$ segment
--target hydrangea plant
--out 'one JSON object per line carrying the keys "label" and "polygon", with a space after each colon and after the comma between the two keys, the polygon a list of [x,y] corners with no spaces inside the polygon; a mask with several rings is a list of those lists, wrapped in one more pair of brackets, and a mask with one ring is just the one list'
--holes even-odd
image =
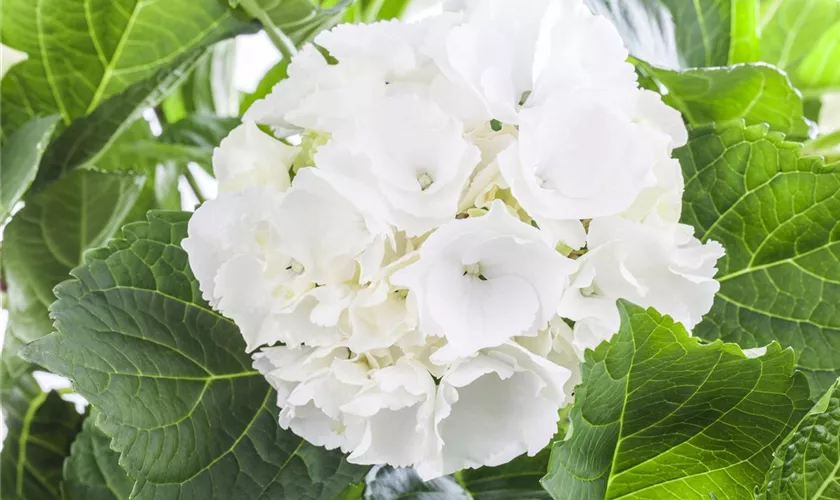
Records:
{"label": "hydrangea plant", "polygon": [[[430,14],[406,0],[313,3],[308,0],[217,0],[125,1],[5,0],[2,10],[2,257],[4,307],[8,312],[0,385],[7,434],[0,457],[1,499],[534,499],[828,499],[840,492],[840,391],[840,139],[836,92],[840,87],[840,3],[836,0],[694,0],[467,0],[442,2]],[[232,86],[236,46],[228,38],[263,30],[283,56],[252,93],[241,97]],[[55,391],[43,383],[50,373],[64,378]]]}

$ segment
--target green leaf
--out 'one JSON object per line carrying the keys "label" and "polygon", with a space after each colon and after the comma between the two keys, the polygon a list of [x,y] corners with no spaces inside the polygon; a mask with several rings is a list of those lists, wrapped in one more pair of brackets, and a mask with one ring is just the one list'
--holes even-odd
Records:
{"label": "green leaf", "polygon": [[777,341],[796,350],[796,366],[808,375],[813,395],[820,395],[840,374],[840,216],[840,170],[837,165],[826,167],[820,157],[802,157],[800,144],[785,142],[783,136],[759,125],[746,127],[740,122],[692,131],[688,145],[675,152],[683,167],[685,182],[683,222],[693,225],[700,240],[717,240],[723,244],[726,254],[718,264],[721,287],[710,312],[694,332],[698,337],[736,342],[744,348],[759,347]]}
{"label": "green leaf", "polygon": [[287,79],[287,70],[290,60],[284,59],[268,70],[258,84],[254,92],[245,95],[240,106],[240,114],[244,114],[247,109],[256,101],[263,98],[270,93],[274,86],[282,80]]}
{"label": "green leaf", "polygon": [[3,109],[1,115],[4,131],[14,130],[34,115],[60,114],[65,124],[91,113],[109,98],[122,92],[133,85],[175,68],[186,54],[200,54],[210,44],[247,29],[247,22],[237,17],[229,6],[219,0],[169,0],[164,3],[132,0],[4,0],[2,7],[2,42],[29,55],[29,59],[13,68],[2,82]]}
{"label": "green leaf", "polygon": [[787,72],[796,85],[805,88],[840,86],[840,7],[840,3],[835,0],[760,0],[760,17],[758,25],[760,40],[761,59],[777,66]]}
{"label": "green leaf", "polygon": [[402,16],[411,0],[371,0],[370,4],[376,8],[370,8],[370,13],[368,16],[370,22],[378,20],[383,20],[398,19]]}
{"label": "green leaf", "polygon": [[768,473],[768,483],[763,497],[767,500],[788,499],[828,499],[840,496],[840,416],[840,381],[836,381],[821,399],[799,424],[796,430],[779,446],[773,465]]}
{"label": "green leaf", "polygon": [[731,27],[731,40],[728,64],[736,64],[760,61],[760,45],[757,26],[759,13],[759,3],[755,0],[730,0],[732,4]]}
{"label": "green leaf", "polygon": [[231,40],[216,44],[202,57],[188,77],[161,104],[167,123],[174,123],[193,113],[202,113],[210,115],[229,116],[237,115],[239,107],[239,93],[234,84],[234,64],[236,53],[236,42]]}
{"label": "green leaf", "polygon": [[51,137],[58,119],[57,114],[43,118],[35,118],[27,122],[8,138],[3,144],[2,158],[0,156],[0,221],[4,220],[14,206],[23,196],[36,176],[41,157]]}
{"label": "green leaf", "polygon": [[666,90],[662,92],[664,101],[681,112],[688,123],[695,126],[743,118],[748,125],[767,123],[775,130],[803,139],[809,138],[811,124],[804,116],[802,97],[793,87],[786,74],[771,66],[759,63],[718,68],[706,68],[677,71],[655,68],[640,62],[644,71],[654,77]]}
{"label": "green leaf", "polygon": [[395,468],[388,466],[376,466],[367,476],[367,485],[365,489],[363,499],[368,500],[388,500],[402,498],[410,498],[418,500],[469,500],[470,496],[463,489],[451,476],[444,476],[424,482],[413,468]]}
{"label": "green leaf", "polygon": [[556,499],[608,499],[641,500],[654,499],[709,500],[713,496],[719,500],[753,498],[754,489],[762,485],[777,446],[810,407],[806,377],[793,372],[793,352],[771,343],[762,357],[748,358],[737,345],[717,342],[705,346],[669,317],[620,301],[621,328],[611,341],[602,343],[595,351],[587,351],[582,384],[578,386],[572,413],[572,431],[567,440],[554,446],[544,486]]}
{"label": "green leaf", "polygon": [[14,357],[22,344],[32,341],[51,332],[54,328],[46,310],[54,299],[52,288],[67,278],[69,271],[80,264],[84,250],[104,244],[114,233],[136,199],[143,179],[132,176],[80,170],[52,185],[47,189],[27,199],[25,207],[13,217],[4,230],[2,262],[8,289],[6,306],[9,312],[9,330],[4,341],[3,355],[7,370],[13,374],[20,373],[21,366],[14,367]]}
{"label": "green leaf", "polygon": [[117,150],[118,155],[153,165],[168,162],[173,162],[183,169],[190,163],[196,163],[212,174],[212,153],[221,141],[230,131],[241,123],[238,118],[227,118],[205,113],[196,113],[164,128],[162,134],[156,138],[149,135],[136,137],[129,140],[121,141]]}
{"label": "green leaf", "polygon": [[545,474],[550,454],[550,446],[533,457],[522,455],[505,464],[495,467],[483,467],[476,469],[465,469],[455,474],[457,480],[448,475],[424,482],[412,468],[394,468],[387,466],[379,466],[372,469],[366,477],[367,485],[365,489],[364,500],[379,500],[414,497],[418,500],[545,500],[551,498],[540,484],[540,480]]}
{"label": "green leaf", "polygon": [[8,430],[0,457],[0,479],[3,499],[28,499],[47,500],[60,498],[59,491],[63,462],[70,452],[71,442],[81,427],[82,417],[77,413],[73,404],[63,401],[56,392],[44,393],[31,374],[25,374],[1,391],[3,414]]}
{"label": "green leaf", "polygon": [[318,32],[331,27],[340,21],[346,7],[350,4],[353,0],[340,0],[333,2],[335,6],[328,8],[321,8],[318,4],[327,2],[314,2],[310,0],[249,0],[245,2],[240,1],[240,7],[252,6],[260,12],[250,12],[253,16],[262,22],[265,30],[269,33],[272,29],[277,29],[296,45],[300,45],[314,37]]}
{"label": "green leaf", "polygon": [[212,174],[212,157],[213,151],[232,130],[241,123],[240,118],[230,118],[215,116],[204,113],[197,113],[188,116],[180,121],[165,127],[159,139],[155,154],[160,154],[159,158],[173,160],[181,163],[196,162]]}
{"label": "green leaf", "polygon": [[[619,2],[610,0],[585,0],[593,11],[609,17],[617,27],[631,55],[655,65],[669,67],[700,67],[725,66],[729,59],[732,31],[731,27],[733,6],[744,0],[623,0]],[[743,27],[738,27],[738,40],[740,44]]]}
{"label": "green leaf", "polygon": [[120,453],[120,465],[137,481],[131,496],[138,499],[213,498],[267,498],[330,499],[361,478],[364,468],[348,465],[339,453],[314,447],[290,432],[278,428],[276,395],[260,374],[252,369],[242,337],[234,323],[213,311],[203,299],[180,243],[185,236],[189,214],[177,212],[150,212],[148,223],[134,223],[123,228],[122,237],[86,255],[85,264],[71,272],[75,278],[56,287],[57,300],[50,309],[59,331],[25,347],[24,357],[72,380],[77,391],[101,412],[96,424],[112,438],[111,447]]}
{"label": "green leaf", "polygon": [[551,448],[548,447],[532,457],[522,455],[507,463],[496,467],[483,467],[476,469],[466,469],[458,473],[459,481],[475,500],[546,500],[551,497],[543,488],[540,483],[540,479],[545,475],[549,461]]}
{"label": "green leaf", "polygon": [[82,428],[72,445],[70,455],[65,464],[61,489],[63,500],[128,500],[134,483],[118,465],[119,454],[109,448],[110,439],[95,426],[96,413],[86,417]]}
{"label": "green leaf", "polygon": [[192,52],[183,58],[174,66],[161,69],[159,74],[147,80],[140,81],[102,104],[90,115],[77,119],[52,142],[43,156],[34,188],[42,187],[75,169],[90,165],[98,167],[104,156],[112,147],[121,135],[140,119],[143,110],[158,103],[169,90],[181,80],[195,63],[203,52]]}

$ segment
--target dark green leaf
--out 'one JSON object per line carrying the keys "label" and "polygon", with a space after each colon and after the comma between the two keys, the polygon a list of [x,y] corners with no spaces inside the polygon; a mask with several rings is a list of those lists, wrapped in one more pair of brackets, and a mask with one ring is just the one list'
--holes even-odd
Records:
{"label": "dark green leaf", "polygon": [[694,131],[687,146],[676,151],[683,168],[686,185],[683,208],[683,221],[694,226],[700,240],[717,240],[723,244],[727,254],[718,262],[720,288],[711,311],[694,332],[698,337],[736,342],[744,348],[757,347],[776,341],[795,350],[797,367],[808,375],[814,395],[820,395],[840,374],[840,171],[837,166],[824,166],[821,157],[802,157],[800,144],[785,142],[783,136],[758,125],[745,128],[742,122]]}
{"label": "dark green leaf", "polygon": [[840,3],[835,0],[761,0],[759,25],[761,59],[777,66],[787,72],[796,85],[804,88],[840,86],[840,7]]}
{"label": "dark green leaf", "polygon": [[748,125],[767,123],[775,130],[805,140],[810,134],[811,123],[805,119],[801,95],[794,89],[787,76],[776,68],[765,64],[748,64],[722,68],[696,69],[674,71],[650,67],[642,63],[643,70],[660,82],[668,90],[662,94],[666,103],[682,112],[687,122],[695,126],[743,118]]}
{"label": "dark green leaf", "polygon": [[27,122],[9,137],[3,144],[2,159],[0,163],[0,221],[4,220],[14,206],[23,196],[36,176],[40,159],[48,144],[59,118],[56,114],[45,118],[35,118]]}
{"label": "dark green leaf", "polygon": [[367,475],[367,485],[364,492],[363,500],[392,500],[408,498],[419,500],[470,500],[469,496],[459,484],[451,476],[445,476],[424,482],[413,468],[395,468],[388,466],[377,466]]}
{"label": "dark green leaf", "polygon": [[[732,32],[731,25],[733,4],[742,0],[624,0],[620,1],[602,0],[585,0],[594,12],[604,15],[612,20],[619,30],[631,55],[655,65],[667,67],[698,67],[725,66],[729,59]],[[738,27],[739,37],[743,28]]]}
{"label": "dark green leaf", "polygon": [[82,417],[77,413],[73,404],[63,401],[56,392],[45,393],[41,390],[33,376],[26,373],[4,388],[1,393],[3,414],[8,430],[0,457],[0,480],[2,487],[0,498],[20,500],[25,499],[47,500],[60,498],[59,491],[63,462],[70,452],[71,443],[82,424]]}
{"label": "dark green leaf", "polygon": [[768,500],[786,499],[807,500],[829,499],[840,497],[840,417],[840,381],[834,383],[821,399],[799,424],[797,428],[776,451],[776,459],[768,475],[768,482],[764,498]]}
{"label": "dark green leaf", "polygon": [[[34,340],[51,332],[53,328],[46,309],[54,300],[52,288],[67,278],[70,270],[81,263],[83,251],[103,244],[112,236],[137,197],[143,179],[132,176],[79,170],[27,200],[24,208],[15,215],[4,231],[2,262],[8,289],[7,304],[10,328],[4,340],[4,362],[12,362],[21,344]],[[6,366],[13,373],[19,373],[18,369]]]}
{"label": "dark green leaf", "polygon": [[550,495],[544,490],[540,483],[540,479],[545,475],[549,461],[550,446],[533,457],[523,455],[506,464],[495,467],[484,467],[477,469],[465,469],[458,474],[459,480],[474,500],[540,500],[549,499]]}
{"label": "dark green leaf", "polygon": [[279,429],[275,393],[251,365],[244,342],[234,323],[215,312],[203,300],[180,243],[185,236],[189,214],[176,212],[150,212],[148,223],[134,223],[123,228],[122,238],[112,240],[108,247],[87,253],[85,265],[72,271],[75,278],[56,287],[57,300],[50,309],[59,331],[25,347],[23,356],[73,380],[75,388],[101,412],[97,424],[112,440],[111,447],[121,453],[120,463],[136,481],[132,499],[217,499],[246,498],[330,499],[361,478],[365,468],[348,465],[339,453],[314,447],[290,432]]}
{"label": "dark green leaf", "polygon": [[810,407],[808,386],[804,376],[793,372],[794,353],[771,343],[764,356],[749,359],[737,345],[717,342],[705,346],[669,317],[620,301],[621,328],[611,341],[602,343],[595,351],[587,351],[582,384],[578,386],[572,413],[572,431],[567,440],[554,446],[544,486],[556,499],[609,499],[639,500],[656,499],[709,500],[713,496],[720,500],[740,500],[752,498],[754,489],[762,485],[777,446]]}
{"label": "dark green leaf", "polygon": [[78,434],[71,448],[71,453],[64,467],[61,489],[64,500],[128,500],[134,483],[118,464],[119,454],[109,448],[110,439],[95,426],[96,413],[92,413],[84,422],[82,432]]}

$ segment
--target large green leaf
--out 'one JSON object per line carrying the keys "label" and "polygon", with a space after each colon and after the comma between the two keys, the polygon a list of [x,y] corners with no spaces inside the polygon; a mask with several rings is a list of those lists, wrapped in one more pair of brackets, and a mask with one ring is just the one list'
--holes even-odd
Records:
{"label": "large green leaf", "polygon": [[758,23],[761,59],[777,66],[788,73],[795,84],[804,88],[836,87],[840,85],[840,3],[835,0],[760,0],[760,18]]}
{"label": "large green leaf", "polygon": [[763,498],[770,500],[784,499],[789,500],[808,500],[840,498],[840,419],[840,381],[836,381],[832,386],[800,423],[795,431],[778,448],[773,465],[768,473],[768,482]]}
{"label": "large green leaf", "polygon": [[48,144],[54,130],[58,116],[55,115],[43,118],[34,118],[22,126],[3,143],[2,157],[0,157],[0,223],[4,220],[16,203],[22,198],[29,186],[36,177],[41,157]]}
{"label": "large green leaf", "polygon": [[185,236],[189,214],[176,212],[150,212],[148,223],[134,223],[123,228],[122,237],[86,256],[85,265],[72,271],[75,278],[56,287],[57,300],[50,309],[59,331],[25,347],[24,357],[72,380],[77,391],[101,412],[97,424],[112,440],[111,447],[121,453],[120,463],[137,482],[131,496],[138,499],[283,498],[306,499],[331,498],[361,478],[364,468],[348,465],[337,451],[329,452],[311,445],[278,425],[274,391],[251,365],[242,337],[234,323],[215,312],[204,302],[180,242]]}
{"label": "large green leaf", "polygon": [[567,440],[554,446],[544,486],[557,499],[593,500],[609,499],[640,500],[658,499],[703,500],[740,500],[751,498],[755,488],[762,485],[777,446],[810,407],[808,386],[804,376],[793,372],[793,351],[771,344],[763,356],[749,359],[737,345],[717,342],[705,346],[669,317],[623,302],[618,303],[622,321],[618,335],[586,354],[582,384],[578,386],[572,413],[572,431]]}
{"label": "large green leaf", "polygon": [[101,166],[104,157],[115,145],[123,133],[130,129],[137,120],[141,119],[143,110],[157,103],[176,84],[183,79],[202,53],[194,51],[181,58],[176,65],[160,69],[158,74],[148,79],[138,82],[109,99],[90,114],[76,120],[59,135],[49,146],[42,159],[33,189],[42,187],[75,169],[88,165],[111,170],[111,166]]}
{"label": "large green leaf", "polygon": [[717,240],[723,244],[726,254],[718,264],[721,287],[711,311],[695,329],[695,335],[707,339],[721,339],[737,343],[746,348],[764,346],[773,340],[795,349],[797,366],[808,375],[814,396],[820,394],[840,375],[840,170],[837,165],[826,167],[820,157],[801,157],[801,144],[785,142],[782,135],[768,131],[766,126],[745,127],[742,122],[694,130],[687,146],[676,151],[683,168],[686,183],[683,208],[683,221],[693,225],[702,240]]}
{"label": "large green leaf", "polygon": [[[631,55],[655,65],[669,67],[699,67],[724,66],[728,63],[732,38],[732,20],[733,4],[738,5],[742,0],[585,0],[594,12],[604,15],[612,20],[619,30]],[[745,27],[738,27],[738,37],[742,36]]]}
{"label": "large green leaf", "polygon": [[3,0],[2,8],[2,42],[29,55],[29,59],[13,68],[3,80],[3,107],[1,115],[4,130],[13,130],[34,115],[59,113],[66,124],[79,117],[89,114],[110,97],[119,94],[133,84],[146,80],[181,59],[183,55],[198,51],[223,38],[244,30],[248,22],[239,18],[226,2],[218,0],[170,0],[164,1],[120,0]]}
{"label": "large green leaf", "polygon": [[9,329],[4,340],[3,355],[7,370],[11,373],[19,373],[21,366],[13,367],[19,346],[51,332],[53,328],[46,309],[54,300],[52,288],[67,278],[70,270],[80,264],[84,250],[102,245],[112,236],[137,197],[143,179],[131,176],[80,170],[52,185],[47,189],[28,199],[24,208],[15,215],[4,231],[2,262],[8,291],[6,305],[9,312]]}
{"label": "large green leaf", "polygon": [[1,393],[3,414],[8,430],[0,457],[0,480],[2,487],[0,498],[20,500],[25,499],[47,500],[60,498],[59,489],[63,462],[70,452],[71,443],[81,426],[81,416],[77,413],[73,404],[63,401],[56,392],[43,393],[32,375],[27,374],[5,386]]}
{"label": "large green leaf", "polygon": [[65,464],[61,489],[63,500],[128,500],[134,484],[118,464],[119,454],[109,448],[110,439],[95,426],[96,413],[85,419],[82,430],[77,436],[71,447],[71,453]]}
{"label": "large green leaf", "polygon": [[663,98],[667,104],[681,111],[686,121],[695,126],[743,118],[748,125],[768,123],[773,129],[805,140],[810,134],[811,123],[804,117],[802,97],[793,87],[786,74],[771,66],[764,64],[749,64],[718,68],[702,68],[677,71],[655,68],[642,63],[643,70],[654,78],[664,87]]}

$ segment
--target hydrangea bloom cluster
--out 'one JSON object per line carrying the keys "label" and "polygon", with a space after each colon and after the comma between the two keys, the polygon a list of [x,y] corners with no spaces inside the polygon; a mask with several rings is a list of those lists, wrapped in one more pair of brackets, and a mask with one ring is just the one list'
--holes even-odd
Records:
{"label": "hydrangea bloom cluster", "polygon": [[344,450],[352,463],[414,466],[425,479],[469,467],[502,464],[525,452],[533,454],[546,446],[556,431],[557,411],[570,401],[582,352],[609,338],[618,328],[617,298],[656,308],[692,328],[711,306],[718,284],[713,278],[722,249],[717,243],[701,244],[679,220],[683,179],[671,151],[688,137],[679,113],[664,105],[657,94],[640,88],[616,29],[577,0],[468,0],[458,9],[416,23],[392,22],[341,26],[321,34],[291,61],[287,78],[250,109],[213,155],[220,196],[197,209],[184,244],[206,300],[238,324],[259,370],[277,390],[280,424],[315,444]]}

